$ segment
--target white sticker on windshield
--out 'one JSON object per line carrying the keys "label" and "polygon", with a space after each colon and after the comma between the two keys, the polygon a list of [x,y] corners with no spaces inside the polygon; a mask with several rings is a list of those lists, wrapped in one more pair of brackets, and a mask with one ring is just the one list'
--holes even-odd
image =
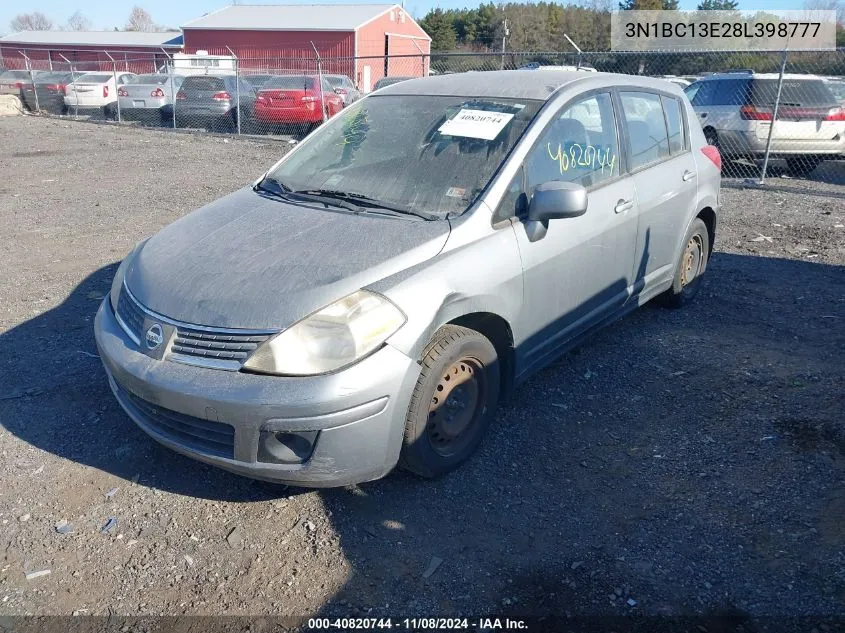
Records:
{"label": "white sticker on windshield", "polygon": [[487,140],[494,140],[515,115],[510,113],[468,109],[461,109],[454,117],[442,125],[438,131],[444,135],[466,137]]}

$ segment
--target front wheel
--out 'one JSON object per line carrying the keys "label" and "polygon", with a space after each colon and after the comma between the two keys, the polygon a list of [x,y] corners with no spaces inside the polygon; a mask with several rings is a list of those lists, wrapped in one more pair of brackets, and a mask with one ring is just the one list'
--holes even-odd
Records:
{"label": "front wheel", "polygon": [[449,472],[467,460],[477,448],[492,420],[498,403],[500,382],[500,368],[496,349],[489,340],[477,331],[454,325],[445,325],[436,332],[424,352],[421,372],[414,390],[407,415],[400,464],[404,468],[422,477],[433,478]]}
{"label": "front wheel", "polygon": [[699,290],[702,276],[706,268],[710,250],[710,240],[706,225],[700,218],[696,218],[691,224],[685,237],[684,246],[676,266],[672,286],[659,297],[660,301],[664,306],[672,308],[679,308],[691,302]]}

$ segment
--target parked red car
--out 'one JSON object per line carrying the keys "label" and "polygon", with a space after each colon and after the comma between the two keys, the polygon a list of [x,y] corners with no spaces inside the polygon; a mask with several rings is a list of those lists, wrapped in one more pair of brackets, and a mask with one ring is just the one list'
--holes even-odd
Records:
{"label": "parked red car", "polygon": [[291,75],[273,77],[266,82],[259,91],[255,105],[255,121],[271,124],[305,124],[311,127],[316,127],[324,120],[322,108],[327,118],[336,115],[343,107],[343,98],[335,92],[324,75],[321,88],[318,75]]}

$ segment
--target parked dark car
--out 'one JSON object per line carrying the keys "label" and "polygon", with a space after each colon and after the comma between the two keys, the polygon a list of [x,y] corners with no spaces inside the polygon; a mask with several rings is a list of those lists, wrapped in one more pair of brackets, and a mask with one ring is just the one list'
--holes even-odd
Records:
{"label": "parked dark car", "polygon": [[373,90],[377,90],[381,88],[414,78],[409,76],[391,76],[379,79],[374,85]]}
{"label": "parked dark car", "polygon": [[21,99],[25,107],[31,110],[39,110],[57,114],[66,114],[68,110],[64,100],[66,88],[74,79],[73,72],[56,72],[54,73],[43,73],[36,75],[34,83],[29,82],[23,83],[21,91]]}
{"label": "parked dark car", "polygon": [[240,110],[241,125],[251,122],[253,118],[256,96],[253,86],[243,78],[237,78],[233,75],[197,75],[186,77],[176,96],[176,118],[178,127],[205,127],[213,131],[232,132],[236,131],[238,126],[238,105]]}
{"label": "parked dark car", "polygon": [[260,89],[267,81],[276,77],[276,75],[263,73],[253,74],[244,75],[244,79],[246,79],[253,87],[256,91]]}
{"label": "parked dark car", "polygon": [[[0,94],[10,94],[18,96],[25,85],[32,82],[30,71],[24,70],[11,70],[0,73]],[[40,71],[32,71],[32,76],[37,76]]]}

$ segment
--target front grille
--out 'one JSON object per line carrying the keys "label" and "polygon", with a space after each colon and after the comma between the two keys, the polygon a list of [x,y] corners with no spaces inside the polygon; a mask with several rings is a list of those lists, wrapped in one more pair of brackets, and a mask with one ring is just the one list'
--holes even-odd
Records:
{"label": "front grille", "polygon": [[119,295],[117,310],[117,315],[137,340],[140,340],[143,328],[144,318],[144,314],[139,306],[129,295],[123,288]]}
{"label": "front grille", "polygon": [[125,396],[142,419],[144,423],[157,433],[191,450],[210,455],[234,459],[234,428],[227,424],[205,420],[160,407],[147,402],[118,385],[119,391]]}
{"label": "front grille", "polygon": [[172,353],[201,358],[235,361],[242,363],[258,346],[269,338],[270,334],[237,334],[198,330],[183,326],[178,326],[171,350]]}

